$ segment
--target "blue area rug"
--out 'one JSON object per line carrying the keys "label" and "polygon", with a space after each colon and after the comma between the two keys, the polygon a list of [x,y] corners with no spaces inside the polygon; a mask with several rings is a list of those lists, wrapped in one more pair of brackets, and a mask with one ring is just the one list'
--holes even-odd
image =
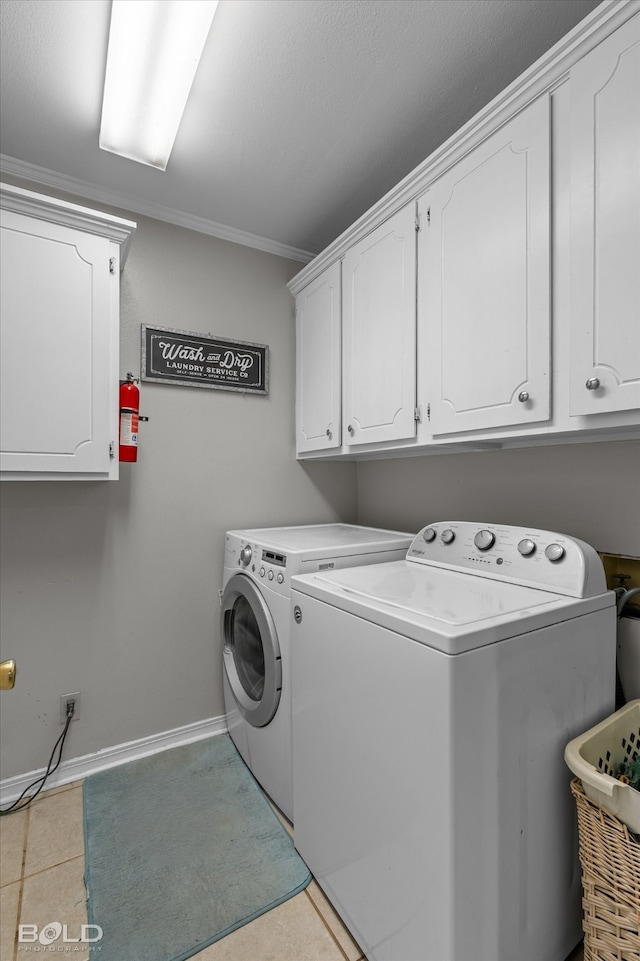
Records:
{"label": "blue area rug", "polygon": [[170,750],[91,776],[84,782],[85,879],[88,891],[89,922],[104,930],[93,954],[102,961],[182,961],[304,889],[312,878],[289,837],[226,734]]}

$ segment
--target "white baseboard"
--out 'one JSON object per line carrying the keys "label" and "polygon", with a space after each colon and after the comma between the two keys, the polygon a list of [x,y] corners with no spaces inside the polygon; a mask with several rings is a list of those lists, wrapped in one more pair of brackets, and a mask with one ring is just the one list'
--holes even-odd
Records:
{"label": "white baseboard", "polygon": [[[58,768],[48,779],[43,789],[45,791],[86,777],[95,773],[176,747],[197,741],[212,736],[226,733],[228,729],[226,715],[203,720],[175,729],[107,748],[91,754],[63,761]],[[33,771],[0,781],[0,807],[17,799],[28,786],[44,775],[46,768]]]}

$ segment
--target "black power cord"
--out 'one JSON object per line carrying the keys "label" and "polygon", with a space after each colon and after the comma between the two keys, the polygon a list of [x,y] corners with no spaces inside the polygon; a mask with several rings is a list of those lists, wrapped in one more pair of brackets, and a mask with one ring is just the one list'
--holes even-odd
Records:
{"label": "black power cord", "polygon": [[[4,809],[0,809],[0,816],[15,813],[25,809],[38,795],[42,790],[47,779],[58,767],[61,761],[63,748],[71,720],[72,720],[75,712],[75,702],[69,701],[67,705],[65,726],[52,751],[45,774],[31,783],[13,803],[8,807]],[[33,795],[25,798],[26,793],[37,785],[40,785]],[[59,747],[57,762],[52,766],[55,753]]]}

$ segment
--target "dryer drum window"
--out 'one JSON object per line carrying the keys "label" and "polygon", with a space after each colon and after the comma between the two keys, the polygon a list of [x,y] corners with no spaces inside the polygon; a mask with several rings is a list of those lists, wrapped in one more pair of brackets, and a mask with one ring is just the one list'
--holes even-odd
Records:
{"label": "dryer drum window", "polygon": [[222,600],[223,665],[233,697],[242,716],[254,727],[264,727],[274,718],[280,700],[282,683],[281,652],[274,621],[265,598],[250,576],[240,573],[231,577],[224,590]]}
{"label": "dryer drum window", "polygon": [[231,610],[225,613],[225,638],[233,655],[238,677],[243,688],[251,699],[259,702],[263,697],[265,680],[265,657],[259,627],[251,606],[244,596],[238,596]]}

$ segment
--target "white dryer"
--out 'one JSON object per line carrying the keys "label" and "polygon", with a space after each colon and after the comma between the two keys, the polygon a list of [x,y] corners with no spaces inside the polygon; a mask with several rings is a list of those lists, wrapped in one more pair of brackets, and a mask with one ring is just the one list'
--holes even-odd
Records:
{"label": "white dryer", "polygon": [[429,525],[415,539],[404,561],[292,579],[293,734],[296,847],[371,961],[563,961],[581,938],[581,890],[575,809],[563,756],[566,743],[613,711],[615,691],[615,595],[606,589],[602,565],[594,549],[572,537],[531,529],[451,522]]}
{"label": "white dryer", "polygon": [[325,524],[306,526],[230,531],[226,534],[223,585],[221,596],[221,629],[223,641],[223,675],[225,707],[229,732],[242,757],[259,783],[287,817],[293,821],[290,633],[290,579],[293,574],[386,562],[404,557],[413,538],[411,534],[344,524]]}

